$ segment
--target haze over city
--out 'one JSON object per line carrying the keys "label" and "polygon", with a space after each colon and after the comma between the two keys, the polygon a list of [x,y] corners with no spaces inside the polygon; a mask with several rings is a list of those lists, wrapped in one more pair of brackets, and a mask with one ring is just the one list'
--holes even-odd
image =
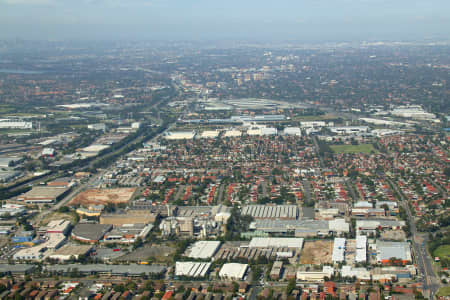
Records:
{"label": "haze over city", "polygon": [[161,39],[196,40],[201,39],[216,40],[220,39],[273,40],[294,40],[320,42],[331,41],[393,40],[418,40],[447,39],[450,34],[450,2],[445,0],[303,0],[297,1],[285,0],[281,1],[255,0],[240,1],[182,0],[82,0],[78,1],[58,0],[0,0],[0,38],[11,38],[62,40],[70,39],[87,40]]}

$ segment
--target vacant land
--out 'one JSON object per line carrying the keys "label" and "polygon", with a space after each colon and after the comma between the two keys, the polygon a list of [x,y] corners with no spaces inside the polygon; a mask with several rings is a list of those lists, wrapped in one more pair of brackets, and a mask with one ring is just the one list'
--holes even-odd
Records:
{"label": "vacant land", "polygon": [[70,221],[72,224],[76,224],[77,222],[75,213],[66,213],[56,212],[57,211],[54,212],[49,214],[45,216],[45,218],[41,220],[39,225],[44,226],[42,225],[47,225],[50,221],[55,220],[59,220],[61,219]]}
{"label": "vacant land", "polygon": [[368,154],[372,152],[377,152],[377,151],[373,146],[372,144],[362,144],[358,145],[332,145],[330,146],[332,150],[336,153],[364,153]]}
{"label": "vacant land", "polygon": [[442,259],[443,258],[450,258],[450,245],[440,245],[433,253],[433,254],[436,258],[436,256]]}
{"label": "vacant land", "polygon": [[125,262],[139,262],[151,260],[153,262],[164,263],[170,262],[172,258],[171,256],[175,253],[176,249],[168,246],[160,245],[153,245],[149,246],[145,246],[137,249],[127,254],[116,259],[116,261]]}
{"label": "vacant land", "polygon": [[69,203],[69,205],[74,205],[78,204],[86,206],[89,205],[95,205],[111,203],[117,204],[120,203],[126,203],[131,200],[134,195],[136,191],[136,188],[116,188],[114,189],[89,189],[82,192],[72,199]]}
{"label": "vacant land", "polygon": [[315,241],[306,241],[303,249],[301,253],[300,264],[313,264],[317,265],[321,264],[330,263],[333,261],[331,259],[333,243],[332,241],[327,241],[317,240]]}

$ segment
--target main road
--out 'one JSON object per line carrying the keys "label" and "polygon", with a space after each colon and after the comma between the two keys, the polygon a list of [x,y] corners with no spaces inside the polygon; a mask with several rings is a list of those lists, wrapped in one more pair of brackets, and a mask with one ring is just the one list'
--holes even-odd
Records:
{"label": "main road", "polygon": [[409,204],[407,200],[399,189],[397,185],[389,178],[388,179],[391,185],[401,199],[400,205],[405,209],[411,233],[411,240],[419,273],[423,275],[422,279],[424,295],[430,297],[428,298],[433,299],[440,287],[440,283],[439,279],[436,275],[433,268],[432,259],[428,254],[426,248],[426,244],[427,238],[426,234],[422,234],[417,231],[416,223],[414,217],[411,212]]}

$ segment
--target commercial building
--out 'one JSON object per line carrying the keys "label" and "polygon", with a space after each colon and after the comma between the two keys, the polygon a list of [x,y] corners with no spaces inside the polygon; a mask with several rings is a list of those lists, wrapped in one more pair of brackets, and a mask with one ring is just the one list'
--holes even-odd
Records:
{"label": "commercial building", "polygon": [[308,237],[325,236],[333,234],[340,235],[343,233],[349,232],[349,224],[343,219],[338,219],[329,221],[325,220],[313,220],[309,219],[301,220],[291,220],[269,219],[257,219],[250,224],[249,229],[252,231],[264,232],[265,233],[283,235],[295,235],[295,237]]}
{"label": "commercial building", "polygon": [[62,199],[68,192],[70,189],[62,187],[56,187],[38,186],[31,189],[31,190],[17,197],[17,200],[22,201],[26,203],[32,204],[47,203],[55,203]]}
{"label": "commercial building", "polygon": [[367,281],[371,279],[371,275],[369,271],[365,268],[359,267],[361,268],[357,268],[349,266],[345,265],[347,266],[342,266],[341,272],[341,276],[345,278],[346,277],[352,278],[355,277],[360,280],[362,280]]}
{"label": "commercial building", "polygon": [[24,159],[23,157],[13,156],[0,156],[0,168],[6,168],[13,167],[18,164],[21,163]]}
{"label": "commercial building", "polygon": [[153,228],[153,225],[149,224],[125,224],[115,228],[109,232],[105,234],[104,239],[105,242],[112,242],[129,244],[130,243],[134,243],[138,238],[145,239]]}
{"label": "commercial building", "polygon": [[366,262],[367,258],[367,237],[363,235],[360,235],[356,236],[356,251],[355,260],[357,263],[361,263]]}
{"label": "commercial building", "polygon": [[299,127],[285,127],[283,131],[283,135],[292,136],[301,136],[301,131]]}
{"label": "commercial building", "polygon": [[88,125],[88,129],[92,130],[101,131],[106,131],[106,125],[103,123],[97,123],[95,124],[90,124]]}
{"label": "commercial building", "polygon": [[378,263],[386,264],[390,264],[392,260],[396,263],[408,264],[412,261],[411,252],[409,243],[405,242],[397,242],[377,241],[376,245],[377,259]]}
{"label": "commercial building", "polygon": [[11,241],[14,243],[22,243],[31,242],[33,239],[35,235],[35,232],[33,231],[19,231],[21,232],[16,232],[15,236],[11,238]]}
{"label": "commercial building", "polygon": [[175,276],[179,276],[190,277],[194,278],[205,277],[211,265],[211,263],[198,262],[176,262],[175,267]]}
{"label": "commercial building", "polygon": [[278,238],[274,237],[264,238],[254,237],[256,238],[252,238],[250,242],[248,247],[251,248],[289,248],[302,249],[304,239],[302,238]]}
{"label": "commercial building", "polygon": [[392,220],[388,219],[371,219],[369,220],[357,220],[356,223],[356,231],[357,235],[362,235],[375,234],[377,230],[377,229],[386,230],[384,229],[389,229],[398,230],[405,226],[405,221]]}
{"label": "commercial building", "polygon": [[276,128],[268,127],[264,127],[260,126],[258,127],[252,126],[254,127],[250,127],[247,131],[247,134],[251,136],[258,136],[271,135],[275,135],[277,134],[277,130]]}
{"label": "commercial building", "polygon": [[245,276],[248,269],[248,264],[232,263],[227,263],[225,264],[224,264],[219,272],[219,277],[224,279],[235,280],[243,280]]}
{"label": "commercial building", "polygon": [[48,223],[46,227],[44,227],[46,233],[49,234],[57,233],[66,235],[70,229],[71,225],[71,223],[70,221],[61,219],[62,220],[53,220]]}
{"label": "commercial building", "polygon": [[22,275],[31,274],[36,267],[35,265],[29,264],[0,264],[0,274],[5,275],[11,274],[12,275]]}
{"label": "commercial building", "polygon": [[196,131],[178,131],[174,132],[167,132],[167,134],[163,137],[168,140],[181,140],[192,139],[195,137],[196,133]]}
{"label": "commercial building", "polygon": [[244,215],[249,215],[256,219],[289,219],[294,220],[298,218],[299,212],[298,206],[294,205],[250,205],[243,207],[241,214]]}
{"label": "commercial building", "polygon": [[187,256],[191,258],[200,259],[207,259],[212,257],[216,253],[222,243],[219,241],[197,241],[187,249]]}
{"label": "commercial building", "polygon": [[242,135],[242,131],[238,130],[234,130],[233,129],[225,131],[224,137],[240,137]]}
{"label": "commercial building", "polygon": [[26,210],[24,205],[11,204],[7,203],[8,204],[4,204],[0,209],[0,218],[5,216],[14,217],[19,216],[25,214]]}
{"label": "commercial building", "polygon": [[112,225],[106,224],[94,224],[78,223],[72,231],[71,237],[76,240],[83,242],[90,243],[96,243],[100,241],[108,231],[112,230]]}
{"label": "commercial building", "polygon": [[273,264],[272,268],[270,272],[270,277],[272,280],[276,280],[280,279],[283,267],[283,262],[281,261],[275,261]]}
{"label": "commercial building", "polygon": [[67,244],[56,250],[53,254],[49,255],[49,258],[61,261],[67,261],[73,258],[77,259],[81,256],[86,255],[92,250],[92,246],[88,245],[68,244]]}
{"label": "commercial building", "polygon": [[219,135],[221,131],[217,130],[212,130],[214,131],[203,131],[200,136],[200,138],[217,138]]}
{"label": "commercial building", "polygon": [[61,265],[56,265],[46,266],[45,269],[50,273],[67,275],[75,271],[85,275],[93,275],[97,274],[101,276],[111,276],[134,277],[138,277],[144,275],[152,275],[163,274],[166,270],[165,266],[155,265],[139,265],[135,264],[125,265],[116,265],[94,264],[69,264],[65,265],[59,264]]}
{"label": "commercial building", "polygon": [[335,237],[333,246],[332,259],[333,263],[339,263],[344,261],[345,249],[346,243],[346,239],[344,238],[336,238]]}
{"label": "commercial building", "polygon": [[9,119],[0,119],[0,129],[32,129],[32,122],[27,122],[19,120]]}
{"label": "commercial building", "polygon": [[334,268],[329,266],[323,266],[322,271],[311,271],[301,270],[297,271],[297,280],[301,281],[316,282],[321,282],[325,281],[325,278],[331,278],[331,277],[334,273]]}
{"label": "commercial building", "polygon": [[90,205],[87,207],[79,207],[75,210],[77,214],[89,217],[99,217],[101,214],[104,208],[104,205]]}
{"label": "commercial building", "polygon": [[339,135],[354,135],[358,134],[365,133],[369,132],[369,127],[367,126],[345,126],[341,127],[329,127],[330,131]]}

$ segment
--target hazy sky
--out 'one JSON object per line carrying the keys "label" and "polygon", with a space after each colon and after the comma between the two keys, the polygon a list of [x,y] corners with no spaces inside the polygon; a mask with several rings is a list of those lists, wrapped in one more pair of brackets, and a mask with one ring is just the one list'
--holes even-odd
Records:
{"label": "hazy sky", "polygon": [[385,40],[446,39],[450,38],[450,0],[210,0],[0,0],[0,38],[53,39],[229,39],[324,41],[355,40]]}

